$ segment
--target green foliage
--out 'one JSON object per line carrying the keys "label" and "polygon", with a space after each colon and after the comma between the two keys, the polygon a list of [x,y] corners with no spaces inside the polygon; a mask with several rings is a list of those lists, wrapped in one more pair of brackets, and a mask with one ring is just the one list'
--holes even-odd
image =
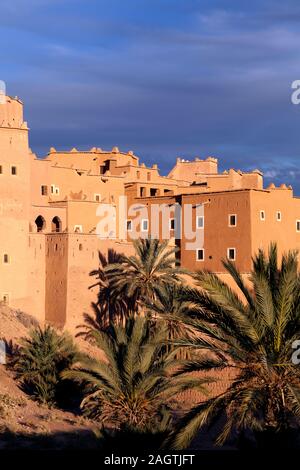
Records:
{"label": "green foliage", "polygon": [[[168,335],[168,341],[167,348],[169,351],[177,347],[173,345],[174,339],[193,338],[193,328],[189,327],[186,322],[187,318],[187,314],[192,315],[191,303],[182,301],[182,292],[184,291],[184,287],[177,282],[166,283],[166,284],[156,292],[156,298],[149,302],[145,302],[145,306],[153,322],[157,323],[158,328],[161,324],[166,328]],[[189,352],[187,347],[179,349],[177,348],[177,352],[176,357],[181,359],[189,357]],[[197,309],[195,309],[195,316],[197,313]]]}
{"label": "green foliage", "polygon": [[201,427],[214,425],[226,415],[225,422],[216,442],[221,445],[234,434],[251,430],[257,434],[265,432],[284,433],[293,425],[300,426],[300,368],[292,363],[292,344],[295,339],[299,339],[300,329],[300,278],[298,271],[297,255],[293,252],[284,255],[279,266],[276,246],[271,244],[268,257],[261,250],[253,260],[253,270],[251,276],[251,288],[247,287],[234,263],[227,261],[222,262],[239,288],[244,301],[226,284],[215,275],[208,272],[199,272],[195,277],[200,289],[192,288],[186,290],[182,298],[198,310],[198,319],[191,318],[188,322],[199,334],[191,341],[178,341],[177,344],[196,350],[200,357],[186,363],[177,373],[183,373],[208,370],[218,371],[230,367],[237,372],[228,389],[220,395],[196,406],[186,415],[179,425],[174,442],[177,448],[186,448]]}
{"label": "green foliage", "polygon": [[117,268],[122,262],[125,256],[112,249],[108,249],[107,257],[101,252],[98,253],[99,259],[99,266],[97,269],[90,272],[90,276],[95,276],[96,282],[89,288],[98,287],[99,289],[97,302],[93,303],[92,307],[94,311],[94,317],[88,314],[84,314],[85,320],[85,326],[89,332],[92,329],[98,329],[103,330],[108,329],[111,324],[122,322],[127,315],[133,310],[133,306],[131,300],[124,295],[120,296],[116,290],[107,271],[112,266],[118,266],[114,271],[115,276],[119,273],[121,268]]}
{"label": "green foliage", "polygon": [[108,277],[111,285],[118,298],[126,298],[131,300],[131,306],[135,311],[139,310],[141,302],[151,302],[165,286],[180,279],[179,275],[187,272],[175,266],[176,256],[177,249],[168,247],[168,241],[161,242],[155,239],[148,238],[144,239],[133,240],[133,244],[135,251],[135,255],[129,256],[123,256],[121,263],[110,264],[104,269]]}
{"label": "green foliage", "polygon": [[40,402],[50,405],[55,405],[66,404],[67,399],[71,390],[74,394],[74,386],[70,387],[70,383],[63,382],[60,376],[61,373],[71,367],[81,356],[73,342],[72,338],[65,333],[60,335],[51,326],[46,326],[45,329],[36,328],[30,332],[30,337],[21,339],[21,347],[19,348],[18,355],[14,364],[14,368],[24,390]]}
{"label": "green foliage", "polygon": [[154,328],[146,318],[140,317],[127,319],[125,326],[115,325],[110,334],[95,329],[92,333],[97,345],[105,354],[105,359],[83,358],[78,366],[73,367],[73,370],[64,372],[63,377],[73,379],[85,385],[85,391],[86,395],[81,405],[84,412],[90,417],[100,420],[102,426],[110,425],[118,428],[125,424],[138,429],[150,426],[156,425],[158,417],[162,412],[173,405],[176,394],[184,390],[194,387],[203,389],[204,380],[191,377],[187,374],[183,374],[179,377],[173,377],[178,362],[174,360],[174,350],[170,353],[165,351],[164,343],[166,339],[166,332],[164,328]]}

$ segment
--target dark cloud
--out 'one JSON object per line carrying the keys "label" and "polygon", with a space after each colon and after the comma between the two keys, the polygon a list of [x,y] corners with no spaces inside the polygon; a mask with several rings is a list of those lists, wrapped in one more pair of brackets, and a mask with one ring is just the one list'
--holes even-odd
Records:
{"label": "dark cloud", "polygon": [[167,172],[178,154],[187,158],[210,155],[219,157],[222,169],[232,166],[246,170],[258,167],[267,173],[267,181],[292,183],[299,193],[300,185],[298,175],[300,107],[291,104],[291,82],[300,78],[299,62],[300,6],[296,0],[281,2],[273,0],[245,2],[202,0],[110,0],[71,1],[5,0],[1,3],[0,38],[5,46],[2,50],[1,78],[7,82],[8,92],[22,97],[26,105],[26,115],[31,128],[31,147],[42,156],[50,146],[61,148],[101,146],[109,148],[116,145],[126,150],[133,149],[147,164],[159,161],[162,172]]}

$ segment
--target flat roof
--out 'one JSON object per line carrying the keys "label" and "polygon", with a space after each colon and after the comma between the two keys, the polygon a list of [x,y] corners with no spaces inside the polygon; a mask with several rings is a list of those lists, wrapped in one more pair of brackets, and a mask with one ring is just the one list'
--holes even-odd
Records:
{"label": "flat roof", "polygon": [[206,195],[223,194],[241,192],[247,192],[254,191],[266,193],[270,193],[272,191],[267,189],[247,188],[241,188],[239,189],[233,189],[217,191],[206,191],[200,192],[184,193],[180,193],[171,195],[153,196],[139,196],[140,199],[150,199],[157,198],[155,199],[164,198],[174,197],[187,196],[197,196]]}

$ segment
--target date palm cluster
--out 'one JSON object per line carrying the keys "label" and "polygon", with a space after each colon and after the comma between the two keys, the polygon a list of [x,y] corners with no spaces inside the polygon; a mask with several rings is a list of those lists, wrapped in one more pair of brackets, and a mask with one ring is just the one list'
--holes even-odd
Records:
{"label": "date palm cluster", "polygon": [[[260,250],[253,259],[251,275],[242,275],[232,261],[222,260],[228,275],[235,284],[234,289],[213,273],[207,271],[189,272],[178,266],[176,260],[176,248],[152,239],[134,241],[135,254],[129,256],[121,255],[110,249],[106,256],[99,252],[99,267],[92,272],[98,292],[97,300],[93,305],[95,315],[85,315],[84,336],[103,352],[103,359],[87,356],[72,350],[70,358],[66,359],[66,349],[60,345],[60,356],[65,360],[56,377],[50,372],[51,380],[75,382],[82,393],[81,411],[99,423],[105,436],[109,432],[133,435],[158,432],[163,436],[163,445],[176,449],[185,449],[211,429],[217,445],[233,442],[237,445],[267,445],[269,437],[291,440],[290,435],[298,435],[300,420],[300,367],[292,361],[294,342],[300,339],[300,279],[296,252],[290,252],[279,256],[276,245],[272,244],[267,254]],[[50,345],[58,341],[56,336],[51,337],[48,330],[47,337],[39,340],[48,342],[48,348],[36,347],[38,339],[36,331],[23,345],[22,354],[16,366],[20,380],[27,385],[33,381],[39,384],[38,363],[46,370],[47,361],[54,363]],[[188,390],[200,391],[202,399],[187,410],[182,409],[180,401],[181,393]],[[220,381],[225,375],[230,383],[219,393],[210,396],[209,383]],[[39,351],[38,360],[34,350]]]}

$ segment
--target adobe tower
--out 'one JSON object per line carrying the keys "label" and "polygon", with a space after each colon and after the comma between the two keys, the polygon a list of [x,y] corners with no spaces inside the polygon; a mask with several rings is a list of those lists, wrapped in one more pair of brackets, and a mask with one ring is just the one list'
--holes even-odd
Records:
{"label": "adobe tower", "polygon": [[23,306],[25,299],[28,295],[28,242],[30,193],[29,195],[30,170],[27,123],[23,119],[23,104],[19,99],[5,96],[0,104],[0,215],[1,219],[0,242],[0,283],[1,300],[8,302],[14,298],[14,307]]}

